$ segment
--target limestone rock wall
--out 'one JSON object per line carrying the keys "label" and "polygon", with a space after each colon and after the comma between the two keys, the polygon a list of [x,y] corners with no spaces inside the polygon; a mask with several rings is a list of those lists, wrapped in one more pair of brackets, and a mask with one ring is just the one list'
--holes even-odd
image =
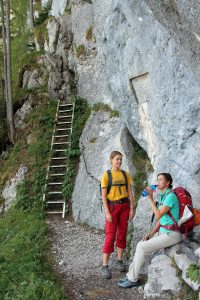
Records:
{"label": "limestone rock wall", "polygon": [[[195,206],[199,207],[200,157],[200,106],[199,93],[200,61],[200,29],[199,18],[200,6],[199,1],[185,1],[173,0],[157,1],[153,0],[149,1],[133,0],[129,1],[113,0],[100,1],[78,0],[71,1],[62,0],[58,1],[43,1],[44,5],[51,4],[51,14],[57,18],[49,21],[47,28],[49,37],[45,44],[46,55],[45,60],[50,73],[48,84],[50,92],[56,97],[66,97],[65,92],[69,88],[68,79],[68,69],[73,70],[76,75],[79,95],[87,99],[91,105],[97,102],[104,102],[119,111],[121,120],[134,138],[147,152],[155,172],[149,179],[153,184],[157,173],[163,171],[171,173],[174,179],[174,185],[184,185],[192,194]],[[99,176],[94,167],[91,168],[95,176]],[[66,8],[70,9],[71,14],[66,13]],[[85,187],[84,193],[91,192]]]}
{"label": "limestone rock wall", "polygon": [[106,170],[110,169],[109,157],[112,150],[117,149],[123,153],[123,169],[129,170],[130,174],[134,176],[135,170],[131,158],[133,151],[131,143],[131,137],[121,118],[110,118],[110,113],[99,111],[101,112],[93,112],[88,121],[82,135],[80,142],[80,147],[82,154],[80,160],[79,168],[72,199],[72,206],[74,219],[79,222],[85,223],[98,228],[104,228],[104,213],[102,209],[102,203],[100,193],[100,186],[99,186],[101,177]]}
{"label": "limestone rock wall", "polygon": [[[199,76],[199,53],[200,48],[199,37],[199,23],[198,18],[199,6],[198,1],[159,1],[128,1],[103,1],[97,0],[90,3],[83,1],[74,1],[72,8],[72,28],[75,46],[83,44],[86,52],[78,58],[74,55],[71,64],[75,69],[78,80],[78,90],[80,95],[88,99],[89,103],[102,102],[107,103],[121,112],[122,118],[130,132],[133,136],[147,152],[156,173],[162,171],[171,172],[176,185],[183,185],[192,193],[195,205],[198,205],[199,197],[200,165],[200,146],[199,141],[200,135]],[[85,36],[89,26],[93,26],[93,33],[95,37],[95,43],[88,45],[88,41]]]}
{"label": "limestone rock wall", "polygon": [[[99,0],[87,1],[83,0],[65,1],[52,1],[51,14],[57,18],[50,20],[47,27],[49,37],[45,45],[45,49],[55,63],[48,64],[54,66],[58,73],[51,66],[49,84],[49,90],[56,96],[65,96],[64,92],[69,88],[68,81],[68,68],[76,73],[79,95],[87,99],[91,105],[97,102],[102,102],[109,105],[120,112],[120,119],[133,137],[147,152],[155,173],[148,180],[155,183],[157,173],[163,171],[171,173],[174,179],[174,186],[183,185],[191,192],[195,206],[199,207],[200,157],[200,103],[199,99],[200,55],[200,30],[199,18],[200,6],[198,1],[185,1],[173,0],[157,1],[153,0],[147,1],[134,0],[130,1],[110,0],[103,1]],[[99,172],[92,164],[92,171],[95,176],[99,177]],[[89,186],[84,185],[84,194],[90,194]],[[80,180],[76,184],[78,189],[82,184]],[[70,8],[71,14],[66,13],[66,7]],[[140,223],[145,222],[140,214]],[[96,123],[97,127],[101,128],[101,123]],[[141,200],[139,206],[144,207]],[[80,165],[80,175],[83,170]],[[74,215],[80,214],[77,210]],[[77,201],[75,196],[72,201]],[[106,161],[106,155],[102,159]]]}

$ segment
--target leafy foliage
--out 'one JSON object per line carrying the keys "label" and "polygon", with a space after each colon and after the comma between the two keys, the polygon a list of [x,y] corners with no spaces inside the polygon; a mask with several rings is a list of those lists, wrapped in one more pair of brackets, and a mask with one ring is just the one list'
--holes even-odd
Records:
{"label": "leafy foliage", "polygon": [[74,166],[73,162],[69,161],[68,163],[68,167],[67,172],[65,176],[65,179],[63,185],[63,194],[67,202],[70,200],[73,192],[73,184],[72,179],[74,175],[75,177],[75,171],[73,167],[74,167]]}
{"label": "leafy foliage", "polygon": [[39,25],[43,24],[43,23],[47,18],[48,20],[50,9],[51,9],[51,5],[46,5],[43,9],[41,3],[36,3],[34,7],[37,11],[38,9],[38,15],[35,19],[34,22],[36,26]]}
{"label": "leafy foliage", "polygon": [[93,36],[93,26],[91,26],[87,29],[86,34],[86,38],[87,40],[91,40]]}
{"label": "leafy foliage", "polygon": [[80,154],[79,141],[81,135],[86,122],[90,114],[90,109],[87,104],[86,100],[76,96],[74,100],[75,100],[75,106],[74,119],[73,130],[71,140],[71,148],[68,154],[69,155],[68,166],[63,185],[63,193],[65,197],[65,198],[68,202],[71,198],[73,190],[75,177],[77,172],[78,163]]}
{"label": "leafy foliage", "polygon": [[46,227],[40,211],[35,210],[30,213],[21,209],[12,208],[4,219],[0,219],[0,265],[1,269],[0,286],[0,299],[64,299],[63,292],[55,285],[54,281],[56,281],[55,276],[53,275],[44,255],[47,247],[47,240],[43,238],[46,234]]}
{"label": "leafy foliage", "polygon": [[80,46],[79,44],[76,48],[76,56],[78,59],[81,55],[85,55],[86,54],[86,50],[84,45],[82,43]]}
{"label": "leafy foliage", "polygon": [[195,264],[191,264],[188,268],[186,273],[186,277],[187,275],[193,282],[197,282],[197,284],[200,284],[200,266]]}
{"label": "leafy foliage", "polygon": [[97,102],[99,103],[94,104],[92,108],[93,111],[99,111],[110,112],[110,116],[111,118],[114,117],[119,117],[120,115],[120,114],[117,110],[113,110],[109,105],[103,103]]}
{"label": "leafy foliage", "polygon": [[80,97],[75,97],[75,104],[76,102],[75,109],[74,120],[72,136],[71,141],[71,146],[70,157],[75,156],[75,154],[76,152],[78,157],[80,155],[79,144],[79,140],[82,133],[82,131],[87,120],[91,112],[90,109],[87,104],[86,100],[85,100]]}
{"label": "leafy foliage", "polygon": [[145,150],[134,140],[133,143],[133,151],[134,149],[133,156],[133,163],[137,170],[137,171],[134,177],[134,182],[135,194],[136,202],[138,201],[141,195],[141,193],[145,188],[147,184],[147,179],[149,172],[153,171],[153,169],[150,162],[147,154]]}
{"label": "leafy foliage", "polygon": [[[44,205],[42,199],[46,173],[46,166],[50,149],[50,144],[57,102],[52,100],[40,103],[34,108],[26,120],[26,128],[14,147],[10,151],[9,156],[0,168],[0,178],[5,177],[1,175],[7,172],[7,177],[22,164],[27,165],[29,170],[25,180],[18,188],[17,193],[17,199],[16,203],[0,221],[0,267],[1,271],[0,282],[0,299],[42,299],[46,300],[53,299],[65,299],[64,293],[57,282],[57,280],[50,266],[50,259],[46,255],[48,247],[46,232],[46,226],[44,218]],[[32,135],[31,144],[27,145],[24,141],[24,135],[31,131]]]}

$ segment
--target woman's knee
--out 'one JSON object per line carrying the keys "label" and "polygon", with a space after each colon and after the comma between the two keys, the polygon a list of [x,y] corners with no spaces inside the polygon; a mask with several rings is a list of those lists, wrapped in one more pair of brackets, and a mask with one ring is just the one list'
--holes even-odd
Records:
{"label": "woman's knee", "polygon": [[137,243],[136,250],[136,251],[140,251],[138,252],[143,251],[144,241],[140,241]]}

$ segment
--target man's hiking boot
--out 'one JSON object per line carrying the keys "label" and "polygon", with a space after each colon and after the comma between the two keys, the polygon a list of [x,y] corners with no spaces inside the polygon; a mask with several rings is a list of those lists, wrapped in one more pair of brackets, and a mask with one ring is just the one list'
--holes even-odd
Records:
{"label": "man's hiking boot", "polygon": [[125,272],[126,270],[126,266],[122,260],[117,260],[116,267],[116,269],[120,271],[121,272]]}
{"label": "man's hiking boot", "polygon": [[101,274],[103,279],[110,279],[111,277],[111,273],[108,267],[108,265],[104,266],[102,266]]}

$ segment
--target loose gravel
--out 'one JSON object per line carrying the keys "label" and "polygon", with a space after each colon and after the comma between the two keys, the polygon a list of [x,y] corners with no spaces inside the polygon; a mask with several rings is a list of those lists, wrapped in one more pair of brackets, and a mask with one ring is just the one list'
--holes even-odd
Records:
{"label": "loose gravel", "polygon": [[115,252],[111,257],[110,266],[112,273],[112,278],[108,280],[101,278],[101,271],[102,247],[104,240],[104,235],[103,231],[95,229],[85,225],[78,224],[71,220],[64,220],[59,217],[51,216],[47,221],[49,232],[49,237],[51,248],[51,254],[53,258],[54,268],[58,275],[68,298],[72,300],[81,299],[86,299],[90,300],[94,299],[105,300],[138,300],[143,299],[143,288],[121,289],[117,287],[117,283],[118,279],[125,276],[125,274],[115,270],[116,254]]}

